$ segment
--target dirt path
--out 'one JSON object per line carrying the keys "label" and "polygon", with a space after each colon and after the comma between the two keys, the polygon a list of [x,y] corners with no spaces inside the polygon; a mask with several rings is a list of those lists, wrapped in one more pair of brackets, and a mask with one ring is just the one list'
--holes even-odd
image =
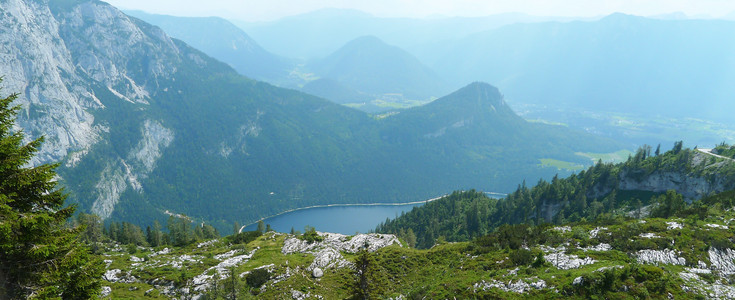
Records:
{"label": "dirt path", "polygon": [[726,159],[731,161],[735,161],[735,159],[727,157],[712,153],[711,152],[712,149],[698,148],[697,150],[702,153],[720,158]]}

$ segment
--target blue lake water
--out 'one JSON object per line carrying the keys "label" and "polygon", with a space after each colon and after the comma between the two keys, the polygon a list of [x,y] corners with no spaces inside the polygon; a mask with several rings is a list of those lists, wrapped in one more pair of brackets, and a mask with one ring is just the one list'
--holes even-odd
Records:
{"label": "blue lake water", "polygon": [[[388,218],[393,219],[401,215],[402,212],[407,212],[416,207],[424,205],[426,201],[413,204],[397,205],[361,205],[339,206],[309,208],[290,212],[269,218],[264,219],[264,223],[269,224],[275,231],[288,233],[293,228],[298,231],[303,232],[305,226],[313,226],[317,231],[339,233],[351,235],[357,232],[364,233],[374,229]],[[487,192],[486,194],[492,198],[500,198],[506,195],[501,193]],[[257,229],[257,224],[252,224],[245,227],[243,231],[252,231]]]}
{"label": "blue lake water", "polygon": [[[313,226],[317,231],[340,233],[350,235],[357,232],[365,233],[370,230],[374,230],[376,226],[388,218],[392,219],[404,212],[408,212],[414,207],[423,205],[424,203],[417,204],[397,205],[366,205],[344,206],[321,207],[311,208],[289,212],[284,214],[265,219],[263,223],[270,224],[275,231],[288,233],[293,228],[298,231],[304,232],[304,226]],[[245,227],[244,231],[251,231],[257,229],[257,224],[252,224]]]}

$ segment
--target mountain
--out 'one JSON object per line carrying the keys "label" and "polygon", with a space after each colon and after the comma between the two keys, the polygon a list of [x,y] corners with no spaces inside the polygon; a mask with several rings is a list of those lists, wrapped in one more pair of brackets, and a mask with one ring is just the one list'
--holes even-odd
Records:
{"label": "mountain", "polygon": [[[416,207],[412,211],[378,226],[377,232],[385,233],[414,232],[418,247],[427,248],[433,245],[437,237],[442,236],[449,241],[466,241],[489,233],[506,224],[531,224],[576,222],[601,218],[613,218],[625,216],[649,215],[669,218],[677,208],[657,209],[673,203],[683,206],[685,201],[690,202],[735,189],[735,163],[732,158],[720,156],[705,150],[682,149],[682,143],[677,143],[672,150],[661,154],[650,154],[651,148],[642,148],[626,162],[617,164],[600,163],[586,170],[562,179],[554,177],[550,183],[541,179],[535,187],[527,188],[525,183],[503,200],[489,199],[485,194],[473,191],[454,194],[421,207]],[[720,151],[735,152],[730,148],[722,146]]]}
{"label": "mountain", "polygon": [[398,94],[409,99],[426,100],[446,94],[448,90],[446,85],[440,77],[410,54],[397,47],[388,45],[373,36],[364,36],[351,41],[334,53],[325,58],[310,64],[307,68],[321,77],[331,79],[362,93],[380,96],[386,94]]}
{"label": "mountain", "polygon": [[[440,47],[447,41],[459,39],[471,34],[497,28],[505,25],[522,22],[536,22],[558,20],[568,20],[568,18],[531,16],[519,13],[508,13],[476,18],[455,17],[414,19],[408,18],[390,18],[376,17],[360,11],[345,9],[323,9],[274,21],[250,23],[232,20],[234,23],[245,30],[268,49],[282,56],[304,59],[315,59],[322,58],[337,50],[349,41],[362,36],[373,35],[390,44],[395,45],[416,55],[421,55],[427,46]],[[422,61],[426,57],[418,56]]]}
{"label": "mountain", "polygon": [[[5,76],[3,93],[19,91],[18,105],[23,106],[17,122],[30,139],[45,135],[47,139],[34,163],[60,161],[59,179],[81,211],[93,212],[106,220],[124,221],[143,225],[181,213],[196,221],[209,223],[222,230],[237,222],[246,223],[293,208],[335,203],[405,202],[430,198],[454,190],[474,187],[495,191],[508,191],[523,178],[549,178],[560,170],[540,164],[540,159],[553,159],[588,164],[588,158],[573,154],[580,151],[604,154],[627,146],[558,126],[524,123],[502,104],[502,96],[488,84],[476,84],[435,104],[380,118],[309,95],[248,79],[236,73],[232,68],[165,34],[160,28],[128,16],[101,1],[35,1],[13,0],[0,4],[5,17],[0,19],[0,27],[6,30],[0,37],[0,70]],[[490,128],[507,128],[503,120],[513,120],[523,129],[512,131],[518,138]],[[439,104],[456,105],[474,104],[478,110],[448,110]],[[425,119],[435,120],[435,124],[417,123]]]}
{"label": "mountain", "polygon": [[181,40],[212,57],[228,64],[241,74],[259,80],[271,82],[278,84],[286,82],[290,71],[294,68],[294,63],[285,58],[277,56],[267,51],[260,46],[242,30],[228,21],[217,17],[198,18],[194,17],[179,17],[164,15],[150,14],[140,11],[125,11],[126,14],[132,16],[159,27],[169,36]]}
{"label": "mountain", "polygon": [[[731,119],[726,112],[734,108],[729,96],[735,92],[733,67],[735,63],[735,38],[729,33],[735,30],[735,23],[721,20],[657,20],[621,14],[614,14],[595,21],[554,22],[511,25],[469,36],[454,44],[432,67],[447,78],[451,78],[454,85],[475,80],[487,81],[498,85],[513,102],[548,105],[557,108],[580,108],[594,111],[633,112],[643,115],[660,115],[666,117],[687,117],[709,119],[731,123]],[[701,101],[706,101],[707,105],[701,105]]]}

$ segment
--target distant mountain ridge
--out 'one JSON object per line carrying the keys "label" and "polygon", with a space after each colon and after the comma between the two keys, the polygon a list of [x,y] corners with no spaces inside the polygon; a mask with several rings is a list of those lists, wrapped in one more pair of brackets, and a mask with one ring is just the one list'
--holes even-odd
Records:
{"label": "distant mountain ridge", "polygon": [[[334,52],[348,42],[361,36],[373,35],[388,43],[405,49],[417,56],[423,61],[425,57],[421,55],[426,47],[436,47],[448,41],[459,39],[467,35],[484,31],[519,22],[563,21],[571,18],[529,16],[519,13],[508,13],[472,18],[457,17],[414,19],[406,18],[389,18],[377,17],[358,10],[340,9],[323,9],[272,21],[251,23],[233,20],[234,23],[245,30],[268,49],[283,56],[309,60],[322,58]],[[293,47],[294,43],[301,47]]]}
{"label": "distant mountain ridge", "polygon": [[[735,86],[728,83],[735,81],[735,40],[730,33],[735,29],[735,23],[721,20],[658,20],[621,14],[613,14],[596,21],[555,22],[511,25],[469,36],[453,44],[451,49],[445,49],[443,57],[430,65],[441,74],[452,80],[453,86],[475,80],[491,82],[500,87],[510,99],[517,102],[589,109],[595,111],[633,112],[674,117],[691,117],[730,121],[725,112],[734,108],[729,95],[735,94]],[[700,101],[706,101],[709,105],[700,105]]]}
{"label": "distant mountain ridge", "polygon": [[286,58],[280,57],[271,53],[264,49],[241,29],[224,19],[216,17],[179,17],[164,15],[150,14],[140,11],[123,11],[129,15],[135,17],[162,28],[171,37],[179,39],[217,59],[228,64],[240,73],[254,79],[277,83],[285,82],[295,63]]}

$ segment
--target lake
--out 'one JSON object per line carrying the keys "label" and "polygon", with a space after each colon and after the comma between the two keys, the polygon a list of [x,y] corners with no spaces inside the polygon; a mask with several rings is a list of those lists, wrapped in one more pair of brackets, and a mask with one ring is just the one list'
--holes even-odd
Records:
{"label": "lake", "polygon": [[[355,234],[356,232],[365,233],[376,228],[376,226],[388,218],[393,219],[401,215],[402,212],[407,212],[418,206],[423,206],[426,202],[421,201],[410,204],[396,205],[360,205],[317,207],[292,211],[262,220],[267,224],[270,224],[274,231],[288,233],[293,228],[298,231],[303,232],[306,225],[314,227],[317,231],[339,233],[349,235]],[[501,193],[487,192],[486,194],[492,198],[500,198],[506,195]],[[251,224],[242,229],[245,231],[253,231],[257,229],[257,224]]]}
{"label": "lake", "polygon": [[[355,234],[356,232],[365,233],[370,230],[374,230],[376,226],[388,218],[392,219],[398,216],[403,212],[408,212],[414,207],[424,205],[424,202],[419,203],[402,205],[362,205],[319,207],[303,209],[286,213],[262,220],[267,224],[270,224],[275,231],[288,233],[293,228],[298,231],[303,232],[306,225],[314,227],[318,231],[338,233],[349,235]],[[252,224],[245,227],[244,231],[252,231],[257,229],[257,224]]]}

